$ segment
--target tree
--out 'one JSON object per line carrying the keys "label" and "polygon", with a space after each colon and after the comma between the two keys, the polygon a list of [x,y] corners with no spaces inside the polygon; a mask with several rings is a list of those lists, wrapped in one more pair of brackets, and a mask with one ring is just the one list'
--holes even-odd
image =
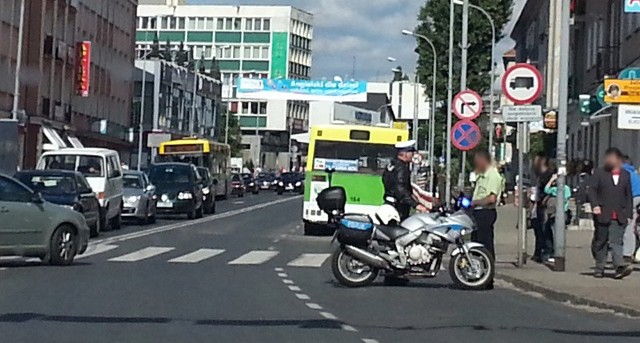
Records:
{"label": "tree", "polygon": [[226,128],[226,122],[227,124],[226,116],[229,116],[229,131],[228,129],[229,136],[228,143],[230,147],[232,157],[240,157],[242,148],[242,135],[241,130],[237,116],[227,111],[221,118],[221,125],[220,142],[225,142]]}
{"label": "tree", "polygon": [[[447,92],[449,44],[449,10],[450,0],[429,0],[421,8],[418,16],[419,24],[415,31],[419,34],[424,35],[432,41],[436,49],[438,68],[436,77],[437,87],[437,103],[443,104],[435,114],[436,124],[436,133],[446,132]],[[470,8],[469,17],[469,23],[467,77],[467,88],[472,89],[482,94],[489,90],[490,83],[491,57],[491,25],[487,18],[477,10]],[[469,0],[472,4],[477,5],[486,10],[492,17],[499,35],[511,16],[512,0]],[[418,38],[416,51],[419,55],[417,71],[423,84],[431,85],[433,80],[432,69],[433,54],[429,44]],[[455,6],[454,43],[453,89],[455,94],[459,89],[460,77],[462,6]],[[444,149],[443,140],[436,136],[435,145],[436,156],[441,156]],[[458,149],[453,149],[455,155],[459,155]],[[427,87],[427,91],[430,97],[431,87]],[[502,35],[495,38],[500,41]]]}

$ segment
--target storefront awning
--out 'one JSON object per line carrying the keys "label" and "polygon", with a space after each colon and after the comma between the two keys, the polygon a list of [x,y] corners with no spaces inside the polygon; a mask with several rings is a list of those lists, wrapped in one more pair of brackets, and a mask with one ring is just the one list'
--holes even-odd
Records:
{"label": "storefront awning", "polygon": [[296,142],[301,143],[308,144],[309,142],[310,136],[309,132],[305,132],[307,133],[303,133],[291,135],[291,140],[298,141]]}

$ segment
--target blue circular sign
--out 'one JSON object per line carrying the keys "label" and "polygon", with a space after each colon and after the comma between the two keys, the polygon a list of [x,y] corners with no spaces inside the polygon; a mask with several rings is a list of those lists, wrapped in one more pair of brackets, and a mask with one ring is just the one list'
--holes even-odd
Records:
{"label": "blue circular sign", "polygon": [[451,140],[453,145],[458,149],[464,151],[468,151],[473,149],[478,146],[481,140],[481,134],[480,129],[477,124],[470,120],[460,120],[452,127],[451,136]]}

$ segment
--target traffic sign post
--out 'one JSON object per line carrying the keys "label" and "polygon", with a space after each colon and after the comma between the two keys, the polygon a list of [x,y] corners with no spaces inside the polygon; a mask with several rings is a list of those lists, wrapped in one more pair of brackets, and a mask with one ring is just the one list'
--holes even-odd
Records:
{"label": "traffic sign post", "polygon": [[543,90],[543,81],[541,73],[532,65],[524,63],[518,63],[508,69],[503,76],[502,81],[502,91],[505,96],[516,105],[525,105],[530,104],[539,98]]}
{"label": "traffic sign post", "polygon": [[477,124],[470,120],[459,120],[453,127],[450,139],[453,145],[458,149],[462,151],[468,151],[473,149],[478,146],[481,140],[481,133],[480,129]]}
{"label": "traffic sign post", "polygon": [[483,108],[483,104],[482,99],[478,93],[474,91],[470,90],[466,90],[457,94],[454,98],[452,106],[454,114],[460,119],[472,120],[478,117],[481,113]]}

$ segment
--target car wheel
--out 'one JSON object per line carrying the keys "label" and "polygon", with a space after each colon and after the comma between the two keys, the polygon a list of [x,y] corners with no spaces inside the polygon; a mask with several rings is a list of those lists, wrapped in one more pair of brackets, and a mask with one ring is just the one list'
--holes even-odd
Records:
{"label": "car wheel", "polygon": [[68,225],[62,225],[55,230],[50,242],[48,261],[51,265],[58,265],[63,266],[70,265],[74,260],[77,250],[76,234],[74,228]]}

